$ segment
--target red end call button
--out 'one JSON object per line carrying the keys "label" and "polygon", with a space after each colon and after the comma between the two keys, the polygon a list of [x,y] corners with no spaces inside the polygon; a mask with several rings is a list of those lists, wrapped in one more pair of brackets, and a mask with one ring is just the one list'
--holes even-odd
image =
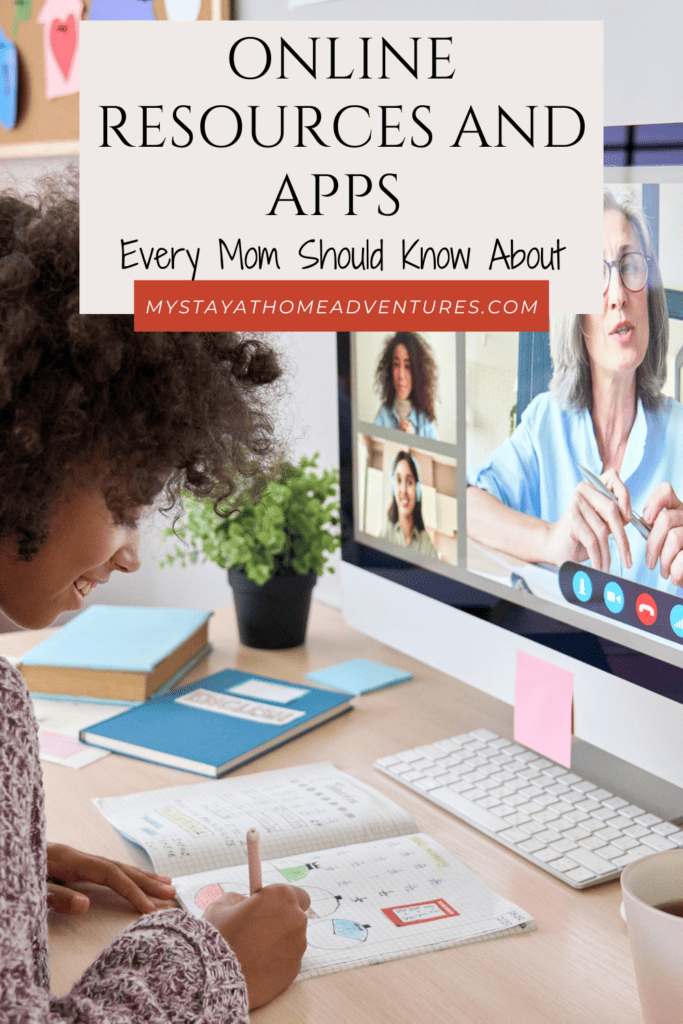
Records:
{"label": "red end call button", "polygon": [[636,608],[637,615],[641,623],[645,626],[652,626],[656,621],[658,612],[656,604],[652,596],[646,593],[642,593],[637,597]]}

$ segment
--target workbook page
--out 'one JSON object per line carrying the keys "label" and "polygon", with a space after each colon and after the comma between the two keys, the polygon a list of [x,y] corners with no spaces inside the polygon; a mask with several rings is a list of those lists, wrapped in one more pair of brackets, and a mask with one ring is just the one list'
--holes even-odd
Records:
{"label": "workbook page", "polygon": [[[423,834],[417,834],[262,861],[263,885],[286,881],[306,890],[311,898],[307,931],[308,945],[299,976],[303,978],[328,973],[535,928],[532,916],[498,894],[438,842]],[[189,912],[198,917],[225,891],[249,895],[248,869],[244,866],[175,878],[178,899]]]}
{"label": "workbook page", "polygon": [[260,832],[262,853],[265,858],[287,856],[301,851],[363,842],[416,831],[417,827],[409,813],[368,785],[325,762],[202,783],[95,800],[105,817],[123,836],[147,851],[156,872],[176,876],[246,863],[246,832],[253,827]]}

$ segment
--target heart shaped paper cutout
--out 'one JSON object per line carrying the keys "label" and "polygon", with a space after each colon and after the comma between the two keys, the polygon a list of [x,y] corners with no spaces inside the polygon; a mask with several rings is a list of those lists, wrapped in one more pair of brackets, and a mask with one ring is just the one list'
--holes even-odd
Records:
{"label": "heart shaped paper cutout", "polygon": [[50,45],[52,52],[65,80],[68,79],[77,43],[76,21],[72,13],[66,21],[53,20],[50,26]]}

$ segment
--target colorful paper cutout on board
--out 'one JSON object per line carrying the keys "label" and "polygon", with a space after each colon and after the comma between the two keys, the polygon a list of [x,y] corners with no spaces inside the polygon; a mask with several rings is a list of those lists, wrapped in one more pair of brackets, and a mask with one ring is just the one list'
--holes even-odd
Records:
{"label": "colorful paper cutout on board", "polygon": [[571,755],[573,676],[571,672],[521,651],[517,651],[515,685],[514,720],[514,740],[569,768]]}
{"label": "colorful paper cutout on board", "polygon": [[82,0],[46,0],[37,18],[38,23],[43,24],[45,63],[45,88],[46,98],[50,99],[73,94],[79,92],[79,28],[83,10]]}
{"label": "colorful paper cutout on board", "polygon": [[201,0],[164,0],[165,11],[168,20],[177,21],[186,21],[197,20],[201,7]]}
{"label": "colorful paper cutout on board", "polygon": [[32,0],[14,0],[14,15],[12,32],[13,38],[16,38],[20,21],[29,22],[32,12]]}
{"label": "colorful paper cutout on board", "polygon": [[137,20],[146,21],[155,20],[152,4],[152,0],[92,0],[88,17],[89,21],[98,20]]}
{"label": "colorful paper cutout on board", "polygon": [[14,44],[6,38],[0,26],[0,125],[9,131],[15,126],[17,113],[17,94],[18,72],[17,52]]}

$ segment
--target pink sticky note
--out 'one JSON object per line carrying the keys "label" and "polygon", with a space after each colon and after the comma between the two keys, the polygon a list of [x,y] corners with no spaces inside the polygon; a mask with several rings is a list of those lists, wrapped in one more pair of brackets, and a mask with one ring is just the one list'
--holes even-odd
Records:
{"label": "pink sticky note", "polygon": [[571,747],[572,721],[573,677],[571,672],[521,651],[517,651],[515,685],[514,722],[514,740],[569,768]]}

